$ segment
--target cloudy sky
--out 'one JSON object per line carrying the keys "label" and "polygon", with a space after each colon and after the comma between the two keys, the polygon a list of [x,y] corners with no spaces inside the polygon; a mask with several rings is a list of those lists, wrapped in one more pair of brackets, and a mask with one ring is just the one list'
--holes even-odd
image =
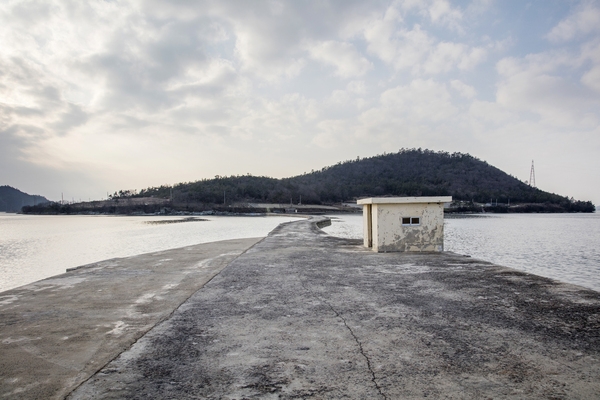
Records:
{"label": "cloudy sky", "polygon": [[525,181],[534,159],[538,188],[600,204],[600,1],[538,0],[495,0],[303,1],[3,0],[0,4],[0,182],[53,199],[99,199],[119,189],[135,189],[225,175],[249,174],[282,177],[297,175],[341,161],[412,148],[469,153]]}

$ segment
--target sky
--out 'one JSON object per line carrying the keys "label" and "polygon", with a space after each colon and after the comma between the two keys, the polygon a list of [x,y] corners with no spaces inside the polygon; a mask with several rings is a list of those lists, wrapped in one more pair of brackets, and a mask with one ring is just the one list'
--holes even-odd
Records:
{"label": "sky", "polygon": [[537,188],[600,205],[600,1],[517,0],[279,1],[34,0],[0,1],[0,183],[55,200],[106,199],[107,193],[230,175],[290,177],[344,161],[411,148],[468,153],[526,182],[534,160]]}

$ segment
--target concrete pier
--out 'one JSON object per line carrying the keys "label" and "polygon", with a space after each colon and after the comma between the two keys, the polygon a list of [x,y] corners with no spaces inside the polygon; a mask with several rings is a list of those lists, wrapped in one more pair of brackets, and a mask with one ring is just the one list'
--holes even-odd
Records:
{"label": "concrete pier", "polygon": [[63,274],[15,289],[0,293],[0,399],[62,399],[74,389],[134,343],[156,324],[163,320],[236,257],[261,238],[215,242],[124,258],[113,259],[85,266]]}
{"label": "concrete pier", "polygon": [[[18,290],[0,293],[0,373],[0,395],[9,398],[40,398],[41,388],[52,386],[54,398],[84,399],[161,398],[186,399],[321,399],[522,398],[581,399],[600,398],[600,293],[451,253],[374,253],[363,247],[361,241],[333,238],[318,230],[315,219],[281,225],[261,242],[240,244],[223,269],[188,298],[171,302],[169,292],[159,295],[154,310],[170,310],[142,326],[135,337],[120,342],[113,339],[127,333],[147,296],[127,295],[127,284],[114,289],[114,300],[106,304],[90,299],[82,312],[76,302],[51,301],[52,290],[58,294],[84,285],[86,268],[62,275],[64,288],[45,289],[42,281],[16,298]],[[94,354],[97,343],[109,340],[105,346],[113,360],[97,366],[69,360],[68,353],[53,354],[55,347],[76,345],[51,333],[73,323],[76,340],[83,340],[79,354]],[[114,276],[136,257],[119,260],[119,266],[98,265],[97,280],[87,291],[100,287],[102,279],[116,283]],[[196,274],[202,262],[188,258],[189,274]],[[109,325],[78,321],[81,317],[111,320]],[[156,256],[147,260],[176,259],[183,250],[173,250],[170,256]],[[130,282],[149,280],[149,276],[139,273]],[[70,371],[73,378],[65,378],[66,372],[53,376],[53,370]],[[61,309],[60,318],[53,318],[55,308]],[[97,331],[96,339],[84,341]],[[35,376],[45,370],[44,379]]]}

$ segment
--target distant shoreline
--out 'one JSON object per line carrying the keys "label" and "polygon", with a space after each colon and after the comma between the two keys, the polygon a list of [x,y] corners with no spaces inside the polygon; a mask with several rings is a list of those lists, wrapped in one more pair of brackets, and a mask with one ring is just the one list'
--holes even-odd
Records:
{"label": "distant shoreline", "polygon": [[[79,203],[62,205],[56,203],[49,205],[24,207],[22,211],[16,214],[35,215],[111,215],[134,216],[253,216],[280,215],[321,215],[334,213],[345,214],[362,214],[362,209],[355,207],[343,207],[315,205],[267,207],[253,207],[233,205],[229,206],[220,206],[203,210],[190,210],[178,207],[162,207],[158,209],[153,208],[146,210],[128,205],[118,205],[88,206],[84,203]],[[503,205],[493,205],[473,204],[444,208],[444,214],[525,214],[542,213],[546,214],[563,213],[594,213],[596,209],[568,209],[558,204],[532,203],[527,204]]]}

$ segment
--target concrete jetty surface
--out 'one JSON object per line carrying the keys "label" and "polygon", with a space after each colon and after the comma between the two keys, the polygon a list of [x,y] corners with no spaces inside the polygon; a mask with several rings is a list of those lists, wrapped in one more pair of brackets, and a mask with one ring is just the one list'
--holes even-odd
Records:
{"label": "concrete jetty surface", "polygon": [[130,257],[113,259],[80,267],[64,274],[0,293],[0,399],[62,399],[74,389],[123,351],[127,349],[150,329],[163,320],[236,257],[261,238],[233,240],[202,244]]}
{"label": "concrete jetty surface", "polygon": [[[68,399],[310,399],[425,399],[500,399],[504,398],[587,399],[600,398],[600,293],[451,253],[374,253],[362,247],[361,242],[330,237],[316,228],[316,219],[279,225],[270,235],[234,259],[210,281],[130,346],[124,344],[113,353],[117,356],[68,395]],[[2,343],[2,377],[0,397],[19,397],[6,358],[6,346],[20,347],[31,354],[31,365],[47,361],[32,349],[47,339],[40,331],[38,339],[25,333],[6,339],[5,309],[3,305],[0,332]],[[96,305],[97,313],[122,313],[124,320],[130,307],[112,311],[126,296],[108,306]],[[116,324],[102,333],[111,339],[128,331]],[[12,324],[18,326],[29,318],[27,312],[13,311]],[[80,314],[64,312],[62,324],[75,323]],[[64,361],[55,356],[45,367],[50,369]],[[90,334],[81,326],[80,337]],[[15,307],[23,297],[10,303]]]}

